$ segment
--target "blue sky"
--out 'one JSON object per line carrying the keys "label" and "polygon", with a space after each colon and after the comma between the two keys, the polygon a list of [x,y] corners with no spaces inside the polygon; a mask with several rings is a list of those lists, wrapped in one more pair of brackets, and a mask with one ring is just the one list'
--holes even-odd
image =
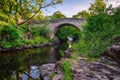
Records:
{"label": "blue sky", "polygon": [[[87,10],[89,8],[90,4],[91,3],[95,1],[93,0],[64,0],[62,4],[58,4],[53,7],[49,7],[44,10],[43,11],[46,17],[47,16],[52,15],[54,12],[59,11],[61,12],[68,17],[72,17],[72,15],[74,15],[83,10]],[[120,4],[120,1],[120,0],[108,0],[110,2],[107,4],[113,4],[114,7],[118,6]],[[117,1],[118,1],[119,1],[118,3]]]}

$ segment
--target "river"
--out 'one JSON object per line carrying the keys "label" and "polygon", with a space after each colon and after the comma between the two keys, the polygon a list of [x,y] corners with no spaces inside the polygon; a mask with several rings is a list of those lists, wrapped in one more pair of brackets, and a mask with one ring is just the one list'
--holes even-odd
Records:
{"label": "river", "polygon": [[[54,63],[59,60],[60,60],[59,48],[54,46],[50,46],[52,47],[44,47],[32,49],[28,49],[15,51],[6,52],[0,53],[0,80],[27,80],[28,78],[28,76],[30,76],[35,79],[38,78],[37,80],[41,80],[39,79],[40,77],[40,73],[38,69],[37,68],[42,65],[48,63]],[[21,79],[19,77],[20,75]]]}

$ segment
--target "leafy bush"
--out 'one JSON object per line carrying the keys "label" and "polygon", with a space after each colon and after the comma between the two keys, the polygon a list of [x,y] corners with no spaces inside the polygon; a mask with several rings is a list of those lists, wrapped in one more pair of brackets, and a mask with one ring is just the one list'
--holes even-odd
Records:
{"label": "leafy bush", "polygon": [[[6,25],[2,27],[4,28],[0,29],[1,30],[0,33],[1,38],[0,45],[2,48],[12,48],[10,47],[14,48],[20,46],[26,45],[31,46],[35,44],[40,44],[45,42],[49,42],[49,39],[47,39],[39,35],[39,34],[46,36],[48,36],[46,35],[50,32],[46,31],[49,29],[45,28],[45,31],[43,27],[38,30],[39,29],[35,29],[39,31],[35,31],[34,29],[31,31],[34,31],[36,35],[37,32],[38,36],[37,34],[36,36],[34,35],[33,34],[34,38],[30,40],[28,39],[24,39],[22,40],[23,35],[26,34],[27,30],[27,25],[26,24],[22,25],[18,27],[17,27],[14,25],[6,26]],[[42,32],[39,32],[40,31]]]}
{"label": "leafy bush", "polygon": [[23,40],[15,40],[11,42],[9,42],[5,40],[4,40],[0,42],[1,45],[0,46],[4,48],[14,48],[19,46],[23,46],[25,44]]}
{"label": "leafy bush", "polygon": [[100,14],[99,14],[92,16],[91,16],[87,19],[87,23],[85,24],[84,24],[83,28],[84,28],[82,32],[82,36],[80,41],[72,47],[76,49],[77,48],[79,49],[77,50],[79,53],[83,53],[83,54],[88,56],[89,57],[100,57],[100,56],[106,49],[106,48],[112,44],[113,40],[114,33],[113,33],[115,29],[112,22],[111,23],[109,19],[111,18],[111,17],[105,13],[103,14],[104,13]]}
{"label": "leafy bush", "polygon": [[16,27],[15,25],[10,25],[12,26],[4,26],[1,32],[2,39],[8,40],[9,41],[13,41],[17,39],[20,39],[21,37],[21,35],[19,31]]}
{"label": "leafy bush", "polygon": [[41,36],[36,36],[38,37],[33,37],[35,38],[30,40],[28,39],[24,40],[24,43],[29,46],[31,46],[37,44],[39,45],[43,43],[48,43],[49,41],[49,39],[47,39]]}
{"label": "leafy bush", "polygon": [[64,79],[67,80],[72,80],[72,73],[71,68],[70,70],[71,65],[69,61],[63,61],[62,64],[62,68],[64,72]]}
{"label": "leafy bush", "polygon": [[21,25],[19,26],[19,30],[23,33],[27,32],[27,29],[28,25],[26,24]]}
{"label": "leafy bush", "polygon": [[47,37],[49,35],[50,31],[48,27],[44,26],[31,26],[31,32],[33,36],[42,36]]}
{"label": "leafy bush", "polygon": [[1,45],[0,46],[4,48],[16,47],[19,46],[23,45],[22,41],[21,43],[21,37],[22,35],[18,28],[13,24],[9,25],[11,26],[5,26],[7,25],[3,26],[3,27],[1,31],[1,35],[0,33],[1,38],[2,38],[0,43]]}
{"label": "leafy bush", "polygon": [[47,39],[41,36],[37,36],[39,37],[35,37],[34,40],[35,44],[48,43],[49,41],[49,39]]}
{"label": "leafy bush", "polygon": [[56,32],[56,35],[60,40],[64,42],[68,40],[67,37],[71,36],[74,40],[78,40],[80,37],[80,32],[81,34],[80,30],[74,27],[70,26],[65,26],[61,28]]}
{"label": "leafy bush", "polygon": [[6,41],[1,41],[0,44],[0,46],[4,48],[8,48],[12,47],[11,43]]}

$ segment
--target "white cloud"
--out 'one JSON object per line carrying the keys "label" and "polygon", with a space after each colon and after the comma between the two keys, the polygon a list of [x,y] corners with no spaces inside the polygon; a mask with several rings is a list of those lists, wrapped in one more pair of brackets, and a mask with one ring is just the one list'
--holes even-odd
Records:
{"label": "white cloud", "polygon": [[65,7],[58,8],[59,12],[60,11],[68,17],[72,17],[72,15],[74,15],[83,10],[87,10],[88,8],[88,6],[79,6],[75,5],[77,6]]}
{"label": "white cloud", "polygon": [[[83,10],[87,10],[89,8],[90,4],[90,2],[94,1],[92,0],[88,0],[90,1],[85,3],[87,4],[81,4],[83,3],[77,4],[69,4],[71,5],[67,4],[68,5],[62,4],[58,6],[55,6],[55,8],[51,7],[53,8],[48,8],[48,11],[44,11],[47,16],[50,15],[52,15],[54,12],[59,11],[61,12],[68,17],[71,17],[79,12]],[[120,0],[108,0],[108,4],[106,5],[108,5],[112,4],[114,8],[115,7],[116,7],[120,5]]]}
{"label": "white cloud", "polygon": [[45,15],[49,16],[47,15],[51,15],[55,12],[58,11],[62,12],[65,16],[70,17],[71,17],[79,12],[83,10],[87,10],[89,6],[82,6],[78,5],[80,6],[77,5],[73,6],[68,6],[64,7],[66,6],[56,7],[52,9],[46,9],[48,10],[43,12],[45,12]]}
{"label": "white cloud", "polygon": [[109,0],[108,3],[108,5],[112,4],[113,8],[114,7],[120,6],[120,0]]}

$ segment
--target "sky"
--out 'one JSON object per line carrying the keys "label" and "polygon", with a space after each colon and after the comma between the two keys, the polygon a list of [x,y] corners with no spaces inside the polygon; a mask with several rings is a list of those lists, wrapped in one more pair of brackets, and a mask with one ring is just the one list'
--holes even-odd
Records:
{"label": "sky", "polygon": [[[89,7],[91,2],[92,3],[96,0],[64,0],[63,3],[55,5],[54,7],[52,6],[53,7],[49,7],[43,10],[45,16],[47,16],[51,15],[55,12],[58,11],[62,12],[65,16],[70,17],[71,17],[79,12],[83,10],[87,10]],[[120,5],[120,0],[108,0],[108,5],[111,4],[113,4],[113,7],[115,7],[119,5]]]}

